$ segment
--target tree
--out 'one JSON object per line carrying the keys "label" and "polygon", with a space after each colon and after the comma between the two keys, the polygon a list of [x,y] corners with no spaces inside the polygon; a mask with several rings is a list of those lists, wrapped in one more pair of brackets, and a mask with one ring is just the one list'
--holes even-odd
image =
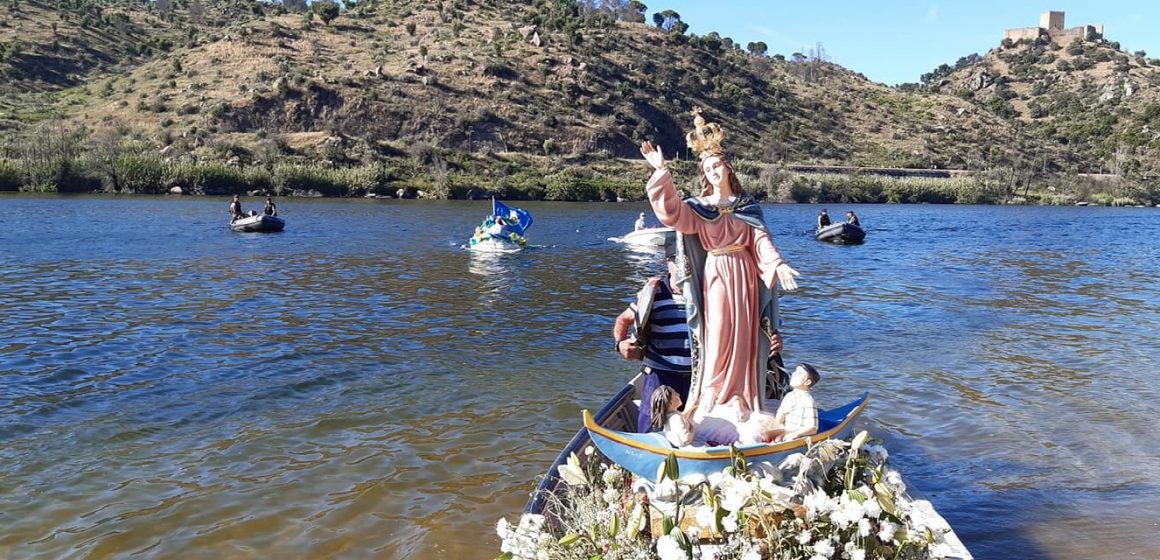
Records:
{"label": "tree", "polygon": [[[654,24],[658,27],[668,32],[673,32],[675,27],[682,23],[680,14],[670,9],[655,13],[653,17]],[[681,33],[688,28],[687,23],[680,32]]]}
{"label": "tree", "polygon": [[328,24],[340,15],[340,9],[338,4],[333,0],[320,0],[313,3],[311,8],[327,26]]}
{"label": "tree", "polygon": [[752,54],[760,56],[764,56],[768,52],[768,47],[766,43],[760,41],[756,42],[751,42],[747,44],[747,50]]}

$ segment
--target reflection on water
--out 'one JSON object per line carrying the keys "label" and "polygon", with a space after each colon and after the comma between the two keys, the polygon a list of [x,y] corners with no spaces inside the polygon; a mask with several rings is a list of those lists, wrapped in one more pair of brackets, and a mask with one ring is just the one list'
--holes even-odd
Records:
{"label": "reflection on water", "polygon": [[[480,214],[469,202],[287,201],[287,231],[279,236],[232,235],[221,220],[226,200],[1,197],[0,207],[0,467],[0,557],[365,558],[492,558],[497,554],[494,520],[518,514],[532,486],[579,424],[579,408],[599,406],[634,370],[607,348],[612,320],[647,277],[663,272],[659,256],[607,241],[632,226],[641,204],[532,204],[535,248],[512,255],[477,255],[460,247]],[[817,399],[841,403],[866,389],[874,398],[859,424],[884,440],[913,488],[932,499],[978,557],[1066,558],[1131,554],[1160,557],[1155,496],[1160,475],[1150,432],[1157,414],[1160,249],[1149,234],[1155,210],[912,206],[855,208],[870,232],[865,246],[841,247],[814,242],[808,230],[818,209],[811,206],[767,206],[774,241],[802,274],[802,289],[781,299],[788,360],[816,363],[823,371]],[[85,216],[90,229],[43,218],[54,214]],[[165,227],[126,218],[150,213],[170,215]]]}

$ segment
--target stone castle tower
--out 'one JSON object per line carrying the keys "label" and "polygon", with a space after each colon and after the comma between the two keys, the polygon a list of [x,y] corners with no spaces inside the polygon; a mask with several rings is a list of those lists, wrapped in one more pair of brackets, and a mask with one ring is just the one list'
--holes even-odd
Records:
{"label": "stone castle tower", "polygon": [[1014,28],[1005,30],[1004,39],[1015,41],[1026,39],[1036,40],[1042,37],[1058,43],[1067,43],[1077,38],[1094,41],[1103,39],[1103,25],[1086,25],[1069,29],[1065,28],[1065,12],[1059,11],[1049,11],[1041,13],[1039,27]]}

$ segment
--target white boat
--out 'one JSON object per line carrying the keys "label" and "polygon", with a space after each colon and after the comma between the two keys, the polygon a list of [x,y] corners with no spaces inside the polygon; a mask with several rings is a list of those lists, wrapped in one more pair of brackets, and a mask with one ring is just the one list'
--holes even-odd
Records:
{"label": "white boat", "polygon": [[675,241],[676,233],[674,229],[667,227],[654,227],[637,230],[629,233],[620,238],[613,238],[613,240],[635,247],[661,249],[665,246],[666,241]]}
{"label": "white boat", "polygon": [[472,252],[487,253],[515,253],[522,250],[523,246],[516,242],[506,239],[487,236],[482,239],[472,239],[468,247]]}
{"label": "white boat", "polygon": [[271,215],[258,214],[235,220],[228,224],[231,230],[239,232],[278,232],[284,230],[285,224],[283,219]]}

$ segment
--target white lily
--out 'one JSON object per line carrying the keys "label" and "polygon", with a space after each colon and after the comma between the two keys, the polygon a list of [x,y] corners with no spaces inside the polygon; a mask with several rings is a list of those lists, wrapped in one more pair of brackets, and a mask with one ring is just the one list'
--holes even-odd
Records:
{"label": "white lily", "polygon": [[574,452],[569,455],[567,463],[558,467],[558,471],[561,479],[568,484],[574,486],[587,486],[589,483],[587,476],[580,464],[578,456]]}

